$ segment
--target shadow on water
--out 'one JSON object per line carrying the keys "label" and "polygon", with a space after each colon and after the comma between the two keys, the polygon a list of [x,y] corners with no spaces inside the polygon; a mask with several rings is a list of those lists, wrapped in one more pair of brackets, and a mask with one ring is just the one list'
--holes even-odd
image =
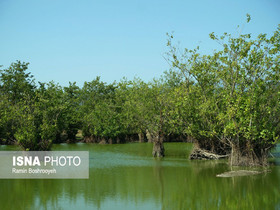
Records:
{"label": "shadow on water", "polygon": [[152,144],[100,145],[83,144],[71,145],[55,145],[54,150],[90,150],[90,179],[86,180],[0,180],[0,195],[1,209],[113,209],[238,209],[280,209],[280,170],[277,164],[270,167],[271,173],[245,177],[219,178],[215,175],[230,170],[226,161],[189,161],[187,158],[192,146],[185,143],[169,143],[165,145],[168,156],[160,160],[151,158]]}

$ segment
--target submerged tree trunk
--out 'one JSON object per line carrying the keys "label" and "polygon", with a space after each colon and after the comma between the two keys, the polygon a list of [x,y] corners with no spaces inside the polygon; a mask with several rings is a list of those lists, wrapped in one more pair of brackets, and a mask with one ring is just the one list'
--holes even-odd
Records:
{"label": "submerged tree trunk", "polygon": [[233,140],[228,144],[224,144],[220,141],[213,142],[209,141],[197,141],[194,146],[189,158],[192,159],[216,159],[225,158],[229,157],[229,165],[234,166],[265,166],[268,164],[267,161],[268,152],[271,147],[270,145],[257,144],[257,143],[247,140],[239,141],[237,138],[234,142]]}
{"label": "submerged tree trunk", "polygon": [[247,143],[242,145],[236,144],[232,144],[232,149],[229,160],[230,165],[235,166],[265,166],[268,164],[267,161],[267,149],[264,149],[257,145],[253,145],[248,141]]}
{"label": "submerged tree trunk", "polygon": [[138,133],[139,143],[143,143],[144,141],[144,134],[142,133]]}
{"label": "submerged tree trunk", "polygon": [[163,135],[161,134],[159,135],[158,135],[154,138],[154,142],[152,155],[155,157],[164,157],[164,152],[163,139]]}
{"label": "submerged tree trunk", "polygon": [[163,119],[162,110],[160,110],[160,114],[159,129],[157,133],[156,131],[156,135],[152,135],[155,136],[154,141],[153,150],[152,155],[155,157],[164,157],[164,153],[163,138],[164,138],[163,131]]}
{"label": "submerged tree trunk", "polygon": [[147,129],[146,132],[146,136],[148,140],[148,144],[149,143],[153,142],[153,139],[149,131]]}

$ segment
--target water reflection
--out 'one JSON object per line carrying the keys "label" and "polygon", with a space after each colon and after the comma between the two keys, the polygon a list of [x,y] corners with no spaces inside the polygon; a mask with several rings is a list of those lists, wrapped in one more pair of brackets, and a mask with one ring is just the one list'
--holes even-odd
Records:
{"label": "water reflection", "polygon": [[217,178],[216,174],[230,170],[225,161],[190,161],[186,159],[188,153],[191,149],[191,145],[178,143],[166,144],[166,150],[169,151],[168,158],[157,160],[150,157],[152,145],[148,144],[102,145],[56,145],[55,150],[90,150],[90,179],[86,180],[0,180],[0,193],[1,209],[116,209],[237,209],[276,209],[280,207],[279,178],[280,166],[271,166],[271,173],[247,177]]}

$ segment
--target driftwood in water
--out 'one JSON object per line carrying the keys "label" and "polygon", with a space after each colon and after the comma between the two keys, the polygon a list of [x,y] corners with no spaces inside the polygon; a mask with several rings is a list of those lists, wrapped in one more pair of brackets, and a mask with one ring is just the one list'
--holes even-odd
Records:
{"label": "driftwood in water", "polygon": [[196,147],[196,149],[195,147],[190,155],[189,159],[200,159],[204,160],[209,159],[219,159],[228,157],[228,155],[220,155],[212,153],[209,151],[204,150]]}
{"label": "driftwood in water", "polygon": [[242,176],[246,176],[255,175],[267,172],[270,172],[268,171],[260,171],[244,170],[238,170],[236,171],[231,171],[216,175],[218,177],[231,177]]}

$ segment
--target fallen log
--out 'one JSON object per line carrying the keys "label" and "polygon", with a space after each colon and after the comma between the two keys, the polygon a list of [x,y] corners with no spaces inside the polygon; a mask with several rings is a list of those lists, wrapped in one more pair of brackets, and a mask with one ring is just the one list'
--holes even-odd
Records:
{"label": "fallen log", "polygon": [[204,150],[199,148],[194,148],[189,158],[190,160],[195,159],[205,160],[212,159],[212,160],[224,158],[228,157],[230,155],[220,155],[212,153],[209,151]]}

